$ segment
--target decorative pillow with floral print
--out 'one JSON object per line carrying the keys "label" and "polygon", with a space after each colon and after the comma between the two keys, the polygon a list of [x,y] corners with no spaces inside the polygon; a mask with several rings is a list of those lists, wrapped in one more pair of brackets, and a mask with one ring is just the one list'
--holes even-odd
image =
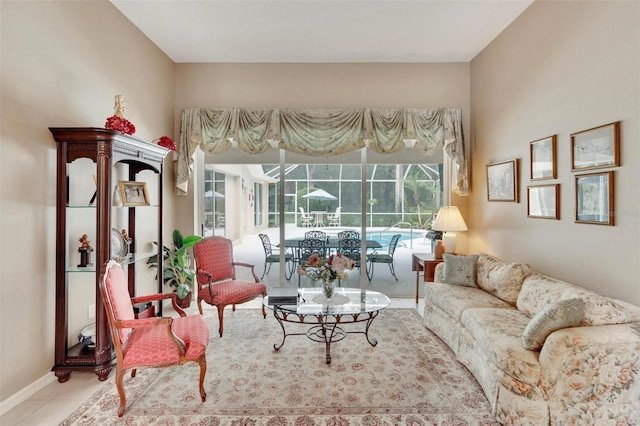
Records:
{"label": "decorative pillow with floral print", "polygon": [[477,287],[476,278],[478,255],[467,256],[447,254],[442,255],[444,260],[443,275],[443,282],[445,283],[473,287]]}
{"label": "decorative pillow with floral print", "polygon": [[525,349],[530,350],[537,351],[541,349],[547,337],[554,331],[564,328],[578,326],[583,318],[584,310],[584,303],[582,299],[577,298],[573,299],[559,301],[548,306],[537,314],[530,320],[525,329],[523,335],[523,345]]}
{"label": "decorative pillow with floral print", "polygon": [[477,286],[510,304],[515,305],[523,282],[526,277],[532,273],[528,265],[520,263],[507,263],[493,256],[486,254],[480,254],[478,261]]}

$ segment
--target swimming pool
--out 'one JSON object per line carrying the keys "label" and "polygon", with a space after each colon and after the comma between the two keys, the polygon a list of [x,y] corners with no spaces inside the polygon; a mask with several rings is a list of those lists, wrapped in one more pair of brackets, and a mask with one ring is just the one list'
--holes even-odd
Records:
{"label": "swimming pool", "polygon": [[398,229],[396,230],[386,230],[382,231],[378,230],[367,230],[367,239],[374,240],[378,242],[384,246],[388,245],[391,241],[392,237],[396,234],[400,234],[399,243],[413,239],[424,238],[426,234],[426,231],[418,229],[419,230],[414,229],[412,235],[410,230],[406,229]]}

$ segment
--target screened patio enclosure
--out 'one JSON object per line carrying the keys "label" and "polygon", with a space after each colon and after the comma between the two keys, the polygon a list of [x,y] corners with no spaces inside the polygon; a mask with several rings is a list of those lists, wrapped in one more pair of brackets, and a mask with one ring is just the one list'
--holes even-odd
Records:
{"label": "screened patio enclosure", "polygon": [[[376,227],[389,227],[400,222],[410,224],[415,228],[422,228],[426,227],[441,204],[442,194],[442,164],[372,164],[366,166],[367,208],[367,226]],[[285,223],[301,225],[301,206],[305,212],[325,211],[327,215],[332,214],[340,207],[340,227],[361,227],[361,197],[362,189],[360,165],[344,164],[294,164],[287,166],[285,171],[284,200]],[[263,165],[264,174],[273,179],[273,183],[268,185],[268,227],[279,227],[279,217],[280,165]],[[320,188],[334,196],[335,200],[325,199],[305,199],[304,195]]]}

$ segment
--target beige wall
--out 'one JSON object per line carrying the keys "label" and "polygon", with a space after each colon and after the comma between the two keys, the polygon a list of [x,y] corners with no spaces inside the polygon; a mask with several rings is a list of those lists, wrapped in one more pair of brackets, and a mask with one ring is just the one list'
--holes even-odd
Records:
{"label": "beige wall", "polygon": [[[113,115],[114,95],[123,93],[129,105],[128,116],[137,128],[136,136],[151,140],[165,134],[173,136],[174,124],[173,63],[107,1],[37,1],[23,2],[2,0],[1,5],[1,79],[0,228],[0,340],[0,402],[46,375],[54,363],[55,247],[55,205],[56,145],[48,130],[49,126],[103,127],[106,117]],[[170,209],[164,222],[171,226],[173,215]],[[169,206],[173,203],[171,191],[164,191]]]}
{"label": "beige wall", "polygon": [[[471,199],[470,241],[472,252],[485,251],[510,260],[527,262],[536,270],[633,303],[640,303],[640,193],[639,189],[640,147],[639,141],[640,63],[640,3],[636,1],[596,2],[576,2],[536,1],[471,63],[472,130],[471,134],[474,190]],[[615,171],[615,227],[575,223],[574,175],[571,171],[570,134],[619,120],[622,124],[621,144],[622,166],[611,169]],[[560,221],[527,218],[526,188],[529,184],[529,142],[554,134],[558,135],[557,157],[558,178],[549,183],[560,183]],[[486,201],[486,163],[515,158],[521,159],[520,182],[521,203],[490,203]]]}
{"label": "beige wall", "polygon": [[[181,111],[186,108],[201,107],[310,108],[351,108],[456,107],[462,109],[465,137],[468,137],[470,114],[469,63],[416,64],[412,63],[304,64],[227,64],[176,64],[176,126],[179,127]],[[176,210],[178,224],[185,229],[191,229],[193,214],[193,191],[189,191],[189,196],[178,198]],[[456,197],[452,202],[459,205],[464,216],[468,217],[467,200]],[[459,249],[466,250],[466,237],[460,233]]]}

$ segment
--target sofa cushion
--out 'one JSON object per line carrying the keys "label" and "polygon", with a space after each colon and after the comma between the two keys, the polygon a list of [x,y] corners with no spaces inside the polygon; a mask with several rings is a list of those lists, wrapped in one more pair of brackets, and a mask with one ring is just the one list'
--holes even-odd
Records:
{"label": "sofa cushion", "polygon": [[520,263],[507,263],[493,256],[484,253],[479,255],[478,266],[477,285],[484,290],[509,303],[515,305],[522,285],[525,278],[532,273],[528,265]]}
{"label": "sofa cushion", "polygon": [[477,307],[485,307],[504,308],[516,310],[513,306],[497,298],[478,288],[455,285],[435,282],[425,284],[425,298],[431,303],[439,307],[459,322],[463,312],[467,309]]}
{"label": "sofa cushion", "polygon": [[584,301],[584,313],[581,323],[583,325],[597,325],[620,324],[633,322],[637,315],[627,304],[618,303],[613,299],[608,298],[586,289],[543,274],[535,273],[526,278],[517,301],[517,306],[519,310],[532,317],[551,304],[561,300],[579,298]]}
{"label": "sofa cushion", "polygon": [[525,384],[519,393],[524,395],[533,392],[539,383],[541,372],[540,365],[538,360],[539,352],[525,350],[522,344],[522,334],[531,319],[521,312],[513,309],[479,308],[466,309],[462,316],[462,322],[469,332],[475,339],[476,346],[475,351],[483,353],[499,370]]}
{"label": "sofa cushion", "polygon": [[525,329],[523,335],[523,345],[525,349],[532,350],[540,350],[544,344],[545,339],[553,332],[560,329],[579,325],[582,319],[584,311],[584,303],[582,299],[567,299],[549,305],[537,314],[530,320]]}
{"label": "sofa cushion", "polygon": [[448,254],[443,255],[444,262],[443,271],[443,282],[450,284],[460,285],[472,287],[477,287],[476,280],[478,255],[474,255],[468,256]]}

